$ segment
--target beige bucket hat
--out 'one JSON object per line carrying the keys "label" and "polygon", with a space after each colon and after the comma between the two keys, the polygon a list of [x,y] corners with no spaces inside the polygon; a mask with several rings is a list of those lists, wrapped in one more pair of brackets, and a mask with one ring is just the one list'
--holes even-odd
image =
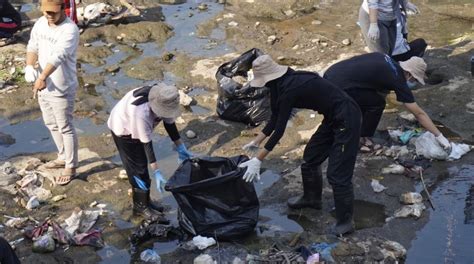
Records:
{"label": "beige bucket hat", "polygon": [[425,85],[425,81],[424,80],[425,76],[425,72],[427,68],[427,65],[423,59],[419,57],[414,56],[409,59],[410,60],[400,62],[399,64],[403,70],[408,72],[419,82],[423,85]]}
{"label": "beige bucket hat", "polygon": [[288,70],[288,66],[284,66],[280,65],[273,61],[269,55],[263,55],[258,57],[253,61],[252,66],[254,77],[253,81],[251,79],[250,85],[254,87],[263,87],[266,83],[270,81],[278,78],[285,74]]}
{"label": "beige bucket hat", "polygon": [[152,111],[159,117],[168,118],[177,118],[181,113],[179,107],[179,93],[177,88],[173,85],[167,85],[163,83],[158,84],[153,86],[149,92],[148,101]]}

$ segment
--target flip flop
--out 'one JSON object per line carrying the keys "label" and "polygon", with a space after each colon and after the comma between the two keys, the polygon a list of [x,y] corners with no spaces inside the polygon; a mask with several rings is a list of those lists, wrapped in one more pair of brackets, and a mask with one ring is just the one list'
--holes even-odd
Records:
{"label": "flip flop", "polygon": [[56,169],[65,168],[65,162],[61,160],[53,160],[49,162],[44,165],[45,168],[48,169]]}
{"label": "flip flop", "polygon": [[[70,183],[70,182],[78,177],[77,174],[78,173],[73,173],[67,174],[61,173],[61,175],[55,179],[56,183],[61,186],[64,186]],[[59,183],[59,179],[63,178],[67,178],[65,177],[69,177],[66,181],[60,182]]]}

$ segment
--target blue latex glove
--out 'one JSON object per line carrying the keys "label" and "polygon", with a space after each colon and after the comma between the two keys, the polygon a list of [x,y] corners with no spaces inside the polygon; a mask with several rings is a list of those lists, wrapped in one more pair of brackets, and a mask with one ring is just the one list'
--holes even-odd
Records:
{"label": "blue latex glove", "polygon": [[179,144],[181,145],[177,146],[178,158],[179,163],[183,162],[185,160],[193,157],[194,156],[191,152],[187,150],[186,146],[183,144]]}
{"label": "blue latex glove", "polygon": [[154,173],[155,182],[157,190],[161,193],[164,191],[164,187],[166,183],[166,181],[160,171],[157,169]]}
{"label": "blue latex glove", "polygon": [[147,187],[145,182],[138,177],[137,176],[133,176],[134,179],[138,186],[141,190],[148,191],[148,187]]}

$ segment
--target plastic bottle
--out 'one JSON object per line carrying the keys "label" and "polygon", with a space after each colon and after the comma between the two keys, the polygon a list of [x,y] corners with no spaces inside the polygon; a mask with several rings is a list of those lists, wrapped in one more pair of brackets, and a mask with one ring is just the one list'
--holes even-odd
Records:
{"label": "plastic bottle", "polygon": [[161,257],[152,249],[147,249],[142,252],[141,252],[140,256],[141,260],[147,263],[161,264]]}

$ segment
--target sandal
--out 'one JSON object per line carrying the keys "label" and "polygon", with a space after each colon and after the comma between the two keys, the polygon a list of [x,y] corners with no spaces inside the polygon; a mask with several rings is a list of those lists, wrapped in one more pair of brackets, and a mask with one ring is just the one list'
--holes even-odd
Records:
{"label": "sandal", "polygon": [[[75,170],[73,170],[73,171],[65,173],[64,172],[58,177],[55,180],[58,185],[63,186],[68,184],[77,177]],[[62,180],[60,179],[66,179],[64,180],[60,181]]]}
{"label": "sandal", "polygon": [[56,169],[65,168],[65,161],[56,159],[46,163],[44,166],[47,169]]}

